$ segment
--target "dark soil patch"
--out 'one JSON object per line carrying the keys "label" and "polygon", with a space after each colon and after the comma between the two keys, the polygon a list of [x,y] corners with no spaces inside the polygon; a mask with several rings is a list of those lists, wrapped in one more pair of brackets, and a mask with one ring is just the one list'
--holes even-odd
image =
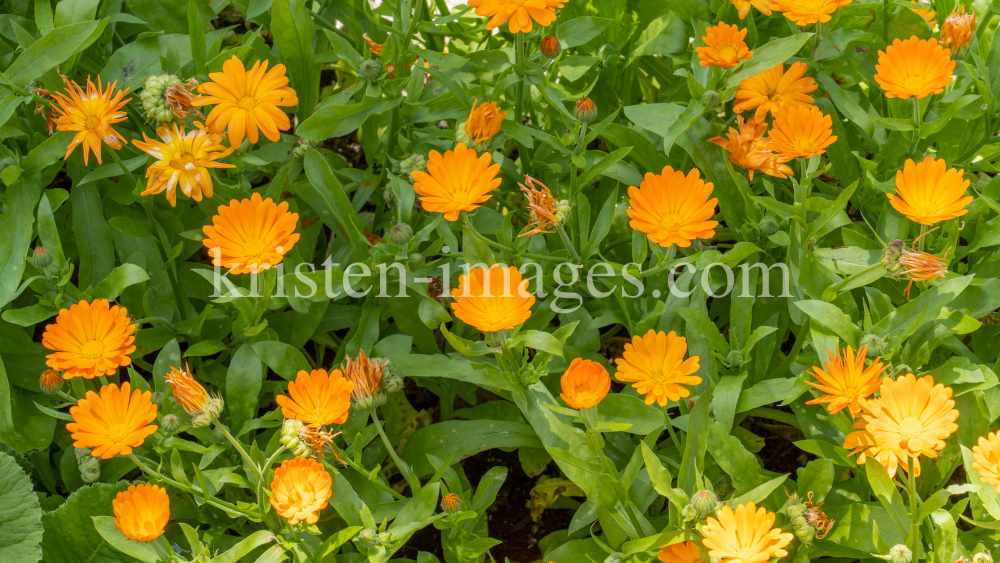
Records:
{"label": "dark soil patch", "polygon": [[794,477],[797,469],[804,467],[810,460],[817,459],[815,455],[807,453],[795,446],[794,442],[805,438],[800,430],[792,426],[784,425],[768,419],[750,417],[743,421],[742,426],[765,440],[765,445],[757,454],[763,462],[763,467],[767,470],[779,473],[790,474]]}

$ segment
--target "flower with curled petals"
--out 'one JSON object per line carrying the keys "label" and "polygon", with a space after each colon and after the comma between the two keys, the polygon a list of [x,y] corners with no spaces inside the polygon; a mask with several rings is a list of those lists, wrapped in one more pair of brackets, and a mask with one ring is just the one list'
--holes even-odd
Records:
{"label": "flower with curled petals", "polygon": [[711,239],[719,222],[712,220],[718,200],[712,197],[713,183],[702,181],[698,168],[693,168],[687,175],[666,165],[660,174],[647,173],[638,187],[628,187],[629,207],[627,211],[632,229],[645,233],[650,241],[665,247],[675,245],[687,248],[694,239]]}
{"label": "flower with curled petals", "polygon": [[170,517],[170,506],[169,497],[165,489],[156,485],[148,484],[129,485],[127,490],[118,493],[112,503],[115,519],[115,526],[123,535],[132,540],[140,542],[150,542],[161,536]]}
{"label": "flower with curled petals", "polygon": [[285,254],[289,252],[301,236],[294,232],[298,221],[298,214],[288,212],[288,202],[274,203],[271,198],[263,199],[257,191],[251,197],[240,201],[232,200],[228,206],[219,206],[216,214],[212,219],[212,225],[206,225],[202,229],[207,238],[202,240],[214,265],[227,268],[233,273],[258,273],[281,262]]}
{"label": "flower with curled petals", "polygon": [[879,51],[875,79],[888,98],[908,99],[912,97],[923,98],[929,95],[942,93],[952,81],[956,62],[951,59],[951,51],[943,47],[933,38],[925,40],[913,35],[910,39],[902,40],[897,38],[885,51]]}
{"label": "flower with curled petals", "polygon": [[757,9],[762,15],[769,16],[772,14],[773,4],[772,0],[731,0],[738,12],[739,19],[743,21],[750,12],[751,8]]}
{"label": "flower with curled petals", "polygon": [[672,330],[669,334],[651,329],[643,336],[633,336],[631,343],[625,344],[622,358],[616,360],[617,372],[614,377],[619,381],[633,384],[638,393],[645,396],[645,403],[649,405],[655,402],[660,406],[666,406],[669,401],[677,401],[690,395],[689,386],[699,385],[703,379],[694,375],[699,369],[699,356],[694,356],[684,359],[687,349],[686,338],[677,336]]}
{"label": "flower with curled petals", "polygon": [[496,102],[485,102],[477,107],[478,99],[475,99],[468,118],[465,122],[463,127],[466,134],[475,144],[488,143],[499,131],[507,113],[499,110]]}
{"label": "flower with curled petals", "polygon": [[793,175],[792,169],[784,163],[791,159],[772,151],[772,141],[770,137],[766,137],[767,123],[763,121],[744,120],[742,116],[736,116],[738,130],[730,126],[726,137],[713,137],[708,142],[720,146],[728,152],[730,161],[748,171],[749,181],[753,180],[755,170],[771,176],[784,179]]}
{"label": "flower with curled petals", "polygon": [[278,395],[275,400],[281,408],[283,417],[297,420],[313,428],[334,424],[343,424],[347,419],[351,403],[351,395],[355,384],[346,380],[340,370],[335,369],[328,374],[326,370],[321,369],[308,372],[299,370],[296,379],[288,383],[288,395]]}
{"label": "flower with curled petals", "polygon": [[459,142],[453,151],[446,151],[443,156],[437,150],[431,150],[426,164],[427,172],[415,170],[410,173],[414,183],[414,190],[420,197],[421,204],[425,210],[432,212],[442,212],[447,221],[456,221],[461,211],[472,211],[491,198],[490,192],[501,185],[501,179],[497,176],[501,166],[493,163],[489,153],[478,156],[474,150]]}
{"label": "flower with curled petals", "polygon": [[964,169],[948,169],[945,160],[929,156],[919,163],[907,158],[902,170],[898,171],[896,177],[896,194],[886,194],[893,208],[913,221],[928,226],[964,215],[969,211],[965,208],[973,201],[973,196],[966,196],[966,191],[970,184],[970,180],[964,178]]}
{"label": "flower with curled petals", "polygon": [[754,119],[759,122],[763,120],[768,112],[774,113],[784,107],[800,104],[812,105],[815,99],[808,94],[819,88],[813,79],[805,76],[809,66],[801,62],[794,62],[786,72],[783,63],[741,81],[735,96],[733,113],[741,113],[756,108]]}
{"label": "flower with curled petals", "polygon": [[151,139],[143,133],[144,141],[132,140],[136,147],[157,159],[146,171],[147,187],[140,195],[158,194],[166,191],[166,198],[172,207],[176,207],[177,189],[195,201],[201,201],[203,196],[211,198],[213,194],[213,181],[208,169],[213,168],[234,168],[235,165],[216,162],[233,152],[233,148],[227,148],[221,145],[222,135],[211,134],[202,129],[196,129],[185,133],[184,126],[174,123],[170,129],[164,126],[157,128],[157,134],[161,140]]}
{"label": "flower with curled petals", "polygon": [[452,289],[451,294],[454,299],[452,306],[457,318],[483,332],[494,332],[513,328],[529,319],[536,298],[528,292],[528,280],[523,278],[519,270],[513,266],[505,267],[499,264],[493,264],[487,272],[485,267],[472,268],[468,274],[460,275],[458,287]]}
{"label": "flower with curled petals", "polygon": [[560,383],[562,391],[560,397],[566,402],[569,407],[576,409],[586,409],[598,405],[606,396],[610,389],[610,377],[607,370],[600,363],[576,357],[571,363],[561,378]]}
{"label": "flower with curled petals", "polygon": [[699,64],[704,67],[715,66],[725,69],[738,65],[742,60],[751,58],[753,54],[744,40],[748,31],[745,27],[742,31],[737,25],[730,26],[721,21],[717,26],[706,28],[705,33],[702,39],[706,46],[695,48],[700,60]]}
{"label": "flower with curled petals", "polygon": [[126,382],[119,388],[115,383],[101,387],[100,394],[90,391],[69,410],[74,422],[67,423],[66,427],[74,441],[74,448],[91,448],[91,456],[109,459],[117,455],[129,455],[135,447],[141,446],[146,437],[156,432],[157,426],[148,424],[156,419],[157,406],[151,401],[151,391],[131,390],[130,384]]}
{"label": "flower with curled petals", "polygon": [[137,349],[134,345],[136,326],[130,322],[126,308],[116,305],[112,306],[106,299],[97,299],[90,302],[82,301],[60,311],[54,323],[47,325],[42,338],[42,345],[54,352],[46,356],[46,364],[51,368],[62,373],[65,379],[80,377],[88,379],[116,373],[117,368],[131,364],[130,355]]}
{"label": "flower with curled petals", "polygon": [[976,14],[974,9],[972,14],[966,13],[965,6],[960,4],[946,19],[941,28],[941,39],[944,47],[952,51],[952,57],[957,60],[962,60],[967,56],[974,34],[976,26]]}
{"label": "flower with curled petals", "polygon": [[979,473],[980,479],[984,484],[991,485],[1000,493],[1000,434],[993,432],[984,437],[980,437],[977,444],[972,449],[974,458],[973,469]]}
{"label": "flower with curled petals", "polygon": [[735,511],[726,504],[717,513],[715,518],[707,517],[705,525],[701,527],[703,543],[708,550],[709,556],[724,563],[763,563],[775,557],[781,558],[789,555],[784,548],[794,539],[793,533],[783,533],[781,528],[773,527],[776,515],[762,507],[758,509],[753,502],[738,505]]}
{"label": "flower with curled petals", "polygon": [[835,414],[847,407],[852,418],[857,418],[862,411],[864,401],[879,388],[881,378],[887,367],[876,358],[869,367],[864,367],[868,346],[861,346],[855,356],[852,346],[845,349],[839,349],[828,352],[829,361],[823,361],[824,369],[814,366],[812,374],[818,382],[806,381],[806,383],[827,394],[806,403],[809,404],[826,404],[830,414]]}
{"label": "flower with curled petals", "polygon": [[332,479],[322,464],[313,459],[298,457],[285,461],[276,469],[270,486],[272,494],[269,500],[271,505],[279,515],[286,519],[293,526],[303,521],[311,525],[318,522],[320,511],[327,506],[332,493]]}
{"label": "flower with curled petals", "polygon": [[490,18],[487,24],[487,29],[492,30],[508,22],[509,33],[531,32],[533,28],[533,22],[545,28],[557,20],[555,9],[562,8],[567,0],[469,0],[467,4],[470,8],[475,8],[476,15]]}

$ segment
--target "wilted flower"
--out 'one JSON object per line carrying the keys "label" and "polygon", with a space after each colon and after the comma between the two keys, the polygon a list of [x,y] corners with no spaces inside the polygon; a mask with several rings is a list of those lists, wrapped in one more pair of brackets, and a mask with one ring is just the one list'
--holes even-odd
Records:
{"label": "wilted flower", "polygon": [[908,279],[909,283],[904,291],[908,299],[913,282],[928,281],[938,278],[944,278],[947,274],[947,257],[940,258],[925,252],[908,249],[904,241],[897,240],[888,244],[884,250],[881,262],[889,273],[896,277]]}
{"label": "wilted flower", "polygon": [[363,33],[363,37],[370,50],[375,57],[381,57],[382,52],[385,44],[380,44],[375,42],[367,33]]}
{"label": "wilted flower", "polygon": [[175,75],[158,75],[149,77],[144,83],[140,98],[147,116],[156,121],[164,123],[178,119],[182,121],[190,115],[202,116],[201,112],[195,108],[193,103],[195,98],[194,90],[198,85],[198,81],[192,78],[183,83]]}
{"label": "wilted flower", "polygon": [[[566,217],[560,217],[560,211],[563,207],[567,208],[563,215],[568,214],[568,202],[560,202],[555,199],[547,187],[538,180],[526,175],[524,184],[518,183],[528,202],[528,207],[531,211],[529,225],[531,229],[521,234],[518,238],[538,234],[545,234],[553,232],[550,228],[557,227]],[[535,186],[541,186],[540,190]]]}
{"label": "wilted flower", "polygon": [[576,103],[574,111],[575,116],[581,123],[589,123],[595,120],[597,116],[597,108],[593,101],[588,97],[581,97]]}
{"label": "wilted flower", "polygon": [[50,136],[56,131],[58,118],[61,115],[55,97],[44,87],[40,86],[30,91],[40,98],[49,102],[49,104],[45,104],[40,102],[36,102],[34,110],[35,115],[43,115],[46,119],[46,131]]}
{"label": "wilted flower", "polygon": [[377,358],[368,358],[362,349],[356,359],[346,357],[342,366],[344,375],[347,381],[353,383],[353,389],[351,393],[351,401],[358,410],[370,410],[378,407],[385,403],[387,397],[382,388],[382,382],[384,375],[383,370],[388,360]]}

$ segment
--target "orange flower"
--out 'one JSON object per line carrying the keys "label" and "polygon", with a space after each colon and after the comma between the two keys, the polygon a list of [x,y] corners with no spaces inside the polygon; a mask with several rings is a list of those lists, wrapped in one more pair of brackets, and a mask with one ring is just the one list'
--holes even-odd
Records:
{"label": "orange flower", "polygon": [[955,403],[952,399],[952,389],[941,384],[935,384],[931,375],[919,379],[909,373],[893,381],[885,378],[882,382],[879,396],[866,403],[867,412],[863,416],[868,425],[867,429],[874,437],[877,443],[894,451],[899,458],[926,456],[934,459],[945,446],[945,440],[958,429],[956,422],[960,412],[954,408]]}
{"label": "orange flower", "polygon": [[271,486],[272,495],[269,502],[277,513],[294,526],[303,520],[310,524],[315,524],[319,518],[319,512],[327,506],[332,493],[332,479],[320,463],[312,459],[298,457],[285,461],[275,471]]}
{"label": "orange flower", "polygon": [[731,0],[733,4],[738,10],[739,19],[742,20],[749,14],[751,7],[756,9],[764,15],[769,17],[772,13],[772,10],[774,6],[771,0]]}
{"label": "orange flower", "polygon": [[54,352],[47,356],[46,364],[52,369],[63,372],[64,379],[79,377],[90,379],[104,375],[113,375],[119,367],[131,364],[129,355],[135,351],[134,340],[135,326],[130,321],[125,307],[111,306],[107,300],[98,299],[91,302],[81,301],[59,312],[54,324],[48,324],[42,337],[42,345]]}
{"label": "orange flower", "polygon": [[494,264],[489,268],[488,275],[485,267],[472,268],[470,272],[459,277],[459,287],[452,289],[451,294],[455,301],[452,306],[457,318],[483,332],[492,332],[513,328],[529,319],[536,298],[527,292],[528,282],[514,266],[505,267],[499,264]]}
{"label": "orange flower", "polygon": [[257,61],[248,73],[239,57],[235,56],[223,63],[223,73],[209,73],[211,81],[198,86],[198,92],[207,96],[195,98],[193,102],[195,106],[215,105],[207,117],[206,124],[209,132],[218,134],[227,130],[231,147],[240,147],[245,134],[251,143],[258,143],[258,129],[272,142],[280,141],[280,131],[289,130],[291,126],[287,115],[277,107],[294,106],[299,103],[295,91],[287,85],[289,81],[285,75],[286,67],[280,63],[267,72],[268,61]]}
{"label": "orange flower", "polygon": [[767,122],[746,121],[740,116],[736,116],[738,131],[730,126],[726,137],[714,137],[707,141],[720,146],[729,153],[729,158],[731,162],[747,170],[751,181],[753,180],[754,172],[758,170],[768,175],[784,179],[792,175],[793,171],[790,167],[784,164],[790,158],[772,153],[772,140],[764,135],[767,129]]}
{"label": "orange flower", "polygon": [[382,383],[389,360],[381,359],[369,359],[361,349],[356,360],[346,356],[343,366],[343,371],[345,379],[353,384],[351,395],[351,400],[359,409],[366,410],[383,405],[386,397],[382,389]]}
{"label": "orange flower", "polygon": [[210,134],[201,128],[186,133],[182,124],[179,128],[176,123],[169,129],[164,126],[157,128],[157,134],[162,141],[148,138],[143,132],[144,141],[132,140],[136,147],[157,159],[146,171],[147,185],[141,195],[158,194],[166,190],[166,198],[172,207],[176,206],[176,188],[196,201],[202,201],[202,194],[209,198],[213,197],[213,183],[209,168],[235,168],[235,165],[215,162],[233,152],[233,148],[226,148],[221,145],[222,139],[221,135]]}
{"label": "orange flower", "polygon": [[461,504],[461,499],[454,493],[447,493],[442,499],[441,503],[443,510],[449,514],[455,514],[459,511]]}
{"label": "orange flower", "polygon": [[182,121],[189,116],[194,115],[203,118],[203,114],[198,110],[194,108],[194,101],[197,97],[193,93],[199,83],[196,79],[191,78],[184,82],[177,81],[171,83],[165,88],[163,96],[174,116]]}
{"label": "orange flower", "polygon": [[78,404],[69,409],[74,421],[65,426],[75,441],[73,445],[77,448],[92,448],[91,456],[109,459],[119,454],[124,455],[130,454],[133,448],[141,445],[147,437],[156,431],[157,426],[148,424],[156,419],[157,406],[151,402],[151,392],[131,391],[130,383],[123,383],[120,389],[116,384],[106,385],[101,388],[100,395],[92,391],[88,391],[84,399],[79,400]]}
{"label": "orange flower", "polygon": [[973,197],[964,195],[971,182],[964,178],[964,170],[948,169],[945,161],[928,156],[923,162],[916,165],[912,159],[907,159],[902,170],[897,172],[896,180],[897,194],[887,194],[891,204],[897,211],[913,221],[925,225],[931,225],[961,216],[969,212],[964,208],[973,201]]}
{"label": "orange flower", "polygon": [[782,154],[785,158],[810,157],[824,153],[826,148],[837,141],[837,137],[832,135],[832,121],[830,116],[823,114],[821,110],[815,106],[801,105],[793,105],[779,111],[773,123],[770,135],[772,148]]}
{"label": "orange flower", "polygon": [[809,67],[803,62],[794,62],[788,71],[784,72],[784,64],[780,64],[772,68],[740,82],[735,98],[734,113],[740,113],[756,108],[755,117],[756,121],[762,121],[770,110],[772,114],[783,107],[799,104],[812,104],[815,100],[808,94],[818,89],[814,79],[804,76]]}
{"label": "orange flower", "polygon": [[700,385],[702,378],[692,375],[699,370],[699,356],[692,356],[684,360],[687,349],[686,338],[677,336],[673,330],[668,334],[650,329],[644,337],[633,336],[631,343],[625,344],[622,358],[615,360],[618,370],[614,378],[622,382],[632,382],[638,393],[645,396],[645,403],[649,405],[655,402],[662,407],[670,401],[678,401],[683,397],[688,397],[690,393],[686,386]]}
{"label": "orange flower", "polygon": [[976,13],[967,14],[964,5],[960,4],[957,10],[953,10],[942,25],[940,34],[944,47],[951,50],[954,58],[964,59],[968,52],[973,36],[976,25]]}
{"label": "orange flower", "polygon": [[379,44],[372,40],[370,36],[364,32],[363,37],[370,50],[375,57],[381,57],[382,52],[385,44]]}
{"label": "orange flower", "polygon": [[128,490],[119,492],[112,502],[115,518],[115,524],[118,530],[125,536],[133,541],[146,542],[153,541],[162,535],[169,519],[170,511],[169,497],[166,490],[156,485],[149,484],[129,485]]}
{"label": "orange flower", "polygon": [[491,18],[487,23],[487,29],[492,30],[508,22],[509,33],[531,32],[533,28],[533,21],[545,28],[556,20],[555,8],[562,8],[566,0],[470,0],[467,4],[470,8],[475,8],[476,15]]}
{"label": "orange flower", "polygon": [[[881,262],[891,275],[908,279],[909,283],[904,291],[908,300],[913,282],[928,281],[933,279],[947,277],[947,251],[942,259],[932,254],[908,249],[905,241],[895,240],[886,245]],[[913,241],[914,246],[920,237]],[[925,234],[932,232],[935,228]]]}
{"label": "orange flower", "polygon": [[717,519],[709,516],[701,530],[704,537],[703,543],[709,550],[709,556],[718,559],[723,563],[763,563],[775,557],[781,558],[789,555],[784,549],[795,537],[790,533],[782,533],[781,528],[774,528],[775,515],[762,507],[758,509],[753,502],[738,505],[735,512],[728,505],[724,505],[717,513]]}
{"label": "orange flower", "polygon": [[936,22],[935,19],[936,15],[936,11],[927,9],[923,9],[924,4],[914,1],[910,1],[910,4],[914,6],[911,10],[916,13],[923,17],[932,27],[936,26]]}
{"label": "orange flower", "polygon": [[493,164],[489,153],[478,156],[475,151],[460,142],[453,151],[446,151],[443,156],[436,150],[430,150],[427,163],[427,172],[416,170],[411,172],[415,192],[419,195],[422,206],[427,211],[443,213],[446,220],[451,221],[457,220],[461,211],[472,211],[491,198],[490,192],[501,184],[501,179],[497,177],[501,165]]}
{"label": "orange flower", "polygon": [[[563,206],[554,198],[548,188],[536,179],[526,175],[524,184],[518,184],[528,201],[528,207],[531,211],[530,222],[531,229],[521,234],[518,238],[538,234],[545,234],[553,232],[548,228],[558,226],[566,217],[559,217],[568,212],[568,202]],[[542,190],[536,189],[536,185],[541,186]]]}
{"label": "orange flower", "polygon": [[842,349],[828,352],[830,361],[823,361],[825,371],[814,366],[812,375],[820,382],[805,381],[810,385],[828,394],[807,402],[807,404],[826,404],[830,414],[835,414],[847,407],[852,418],[856,418],[862,412],[865,399],[878,390],[881,378],[887,367],[876,358],[866,369],[865,364],[868,346],[860,346],[856,356],[852,347],[848,346],[841,355]]}
{"label": "orange flower", "polygon": [[475,99],[468,118],[464,124],[464,130],[466,134],[475,144],[488,143],[499,131],[508,112],[499,112],[496,102],[485,102],[477,107],[476,106],[478,99]]}
{"label": "orange flower", "polygon": [[981,481],[985,484],[991,485],[1000,493],[1000,435],[994,432],[989,434],[985,437],[980,437],[977,445],[972,448],[974,458],[973,469],[979,473]]}
{"label": "orange flower", "polygon": [[[843,447],[850,450],[849,456],[859,454],[855,461],[859,465],[864,465],[868,456],[879,462],[887,471],[890,478],[894,478],[900,466],[906,472],[908,472],[908,463],[906,457],[897,456],[892,449],[879,444],[871,433],[867,429],[867,422],[863,419],[858,419],[853,426],[856,430],[846,437]],[[915,477],[919,477],[921,473],[919,458],[913,460]]]}
{"label": "orange flower", "polygon": [[923,98],[929,95],[943,93],[944,87],[952,83],[952,76],[956,63],[950,59],[951,52],[940,45],[935,39],[923,40],[915,36],[904,41],[897,38],[885,51],[879,51],[879,58],[876,70],[875,80],[885,92],[886,97],[907,99],[912,97]]}
{"label": "orange flower", "polygon": [[540,50],[545,57],[549,59],[553,59],[559,55],[561,47],[557,38],[553,35],[547,35],[542,40],[540,44]]}
{"label": "orange flower", "polygon": [[685,542],[672,544],[662,547],[657,559],[664,563],[701,563],[701,558],[697,544],[693,541],[689,541]]}
{"label": "orange flower", "polygon": [[314,428],[332,424],[343,424],[347,419],[351,403],[350,398],[355,384],[346,380],[340,370],[334,369],[329,375],[325,369],[309,371],[298,371],[295,381],[288,383],[288,396],[278,395],[275,400],[281,408],[283,417],[300,421]]}
{"label": "orange flower", "polygon": [[201,384],[193,378],[187,365],[183,371],[171,366],[170,371],[165,377],[166,382],[170,384],[175,402],[180,406],[190,415],[199,415],[207,410],[209,399],[209,394]]}
{"label": "orange flower", "polygon": [[714,186],[701,180],[699,170],[695,167],[685,176],[682,172],[673,170],[670,166],[665,166],[659,176],[648,171],[640,187],[628,187],[629,206],[627,213],[631,220],[629,224],[633,229],[647,234],[647,239],[666,248],[675,244],[681,247],[689,247],[693,239],[709,239],[715,235],[714,229],[719,223],[712,219],[718,200],[710,197]]}
{"label": "orange flower", "polygon": [[586,409],[598,405],[610,391],[610,377],[607,370],[600,363],[575,357],[560,380],[562,391],[560,397],[573,409]]}
{"label": "orange flower", "polygon": [[98,164],[102,164],[102,141],[114,150],[121,150],[121,141],[126,141],[111,125],[127,120],[127,113],[119,110],[132,99],[122,99],[130,89],[115,92],[117,80],[103,90],[99,76],[96,88],[88,75],[86,91],[74,82],[62,77],[67,87],[67,94],[55,91],[54,96],[59,106],[55,122],[57,131],[73,131],[77,132],[69,144],[64,159],[68,158],[78,145],[83,145],[84,163],[88,165],[88,156],[91,151],[95,154]]}
{"label": "orange flower", "polygon": [[753,52],[748,50],[748,45],[743,41],[749,31],[745,28],[741,30],[735,25],[730,26],[721,21],[717,26],[706,28],[706,35],[701,38],[706,46],[696,48],[702,67],[715,66],[728,69],[753,56]]}
{"label": "orange flower", "polygon": [[823,23],[831,20],[831,15],[837,9],[850,4],[853,0],[776,0],[771,9],[782,11],[786,18],[794,22],[799,26],[804,26],[818,22]]}
{"label": "orange flower", "polygon": [[257,191],[249,199],[231,200],[229,206],[219,206],[217,215],[212,218],[213,224],[201,228],[207,237],[203,242],[214,265],[227,268],[234,273],[259,273],[282,261],[284,254],[288,253],[301,236],[294,232],[298,221],[298,213],[288,213],[288,201],[276,205],[270,198],[263,200]]}

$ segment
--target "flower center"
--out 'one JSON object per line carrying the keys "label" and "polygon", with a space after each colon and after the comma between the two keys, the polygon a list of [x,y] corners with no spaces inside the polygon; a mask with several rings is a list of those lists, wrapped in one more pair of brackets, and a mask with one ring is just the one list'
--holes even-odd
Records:
{"label": "flower center", "polygon": [[678,214],[672,213],[662,216],[660,223],[661,227],[671,232],[675,232],[680,230],[683,224],[683,218]]}
{"label": "flower center", "polygon": [[924,426],[921,421],[914,417],[908,417],[900,422],[899,430],[901,435],[904,440],[908,440],[920,437],[924,431]]}
{"label": "flower center", "polygon": [[903,85],[906,90],[912,92],[918,92],[924,89],[927,82],[924,76],[918,75],[912,75],[905,78],[903,82]]}
{"label": "flower center", "polygon": [[88,130],[92,130],[97,129],[101,123],[101,119],[97,116],[91,115],[87,116],[84,122],[84,128]]}
{"label": "flower center", "polygon": [[256,101],[253,97],[247,96],[240,100],[238,105],[240,109],[247,110],[253,109],[256,105]]}
{"label": "flower center", "polygon": [[79,353],[86,359],[91,360],[95,360],[103,356],[104,352],[104,346],[102,342],[98,340],[90,340],[81,347]]}
{"label": "flower center", "polygon": [[107,436],[110,441],[116,443],[122,443],[130,433],[130,429],[127,424],[120,422],[118,423],[114,423],[109,426],[107,430]]}
{"label": "flower center", "polygon": [[735,47],[731,45],[727,45],[719,50],[719,58],[726,61],[734,61],[737,57],[737,52]]}
{"label": "flower center", "polygon": [[530,0],[509,0],[511,4],[519,7],[522,6]]}
{"label": "flower center", "polygon": [[507,311],[502,307],[490,307],[484,311],[483,316],[487,324],[492,325],[498,325],[503,324],[507,317]]}
{"label": "flower center", "polygon": [[261,255],[265,253],[269,249],[267,249],[264,241],[257,239],[251,239],[244,242],[244,252],[247,257],[255,260],[260,259]]}

